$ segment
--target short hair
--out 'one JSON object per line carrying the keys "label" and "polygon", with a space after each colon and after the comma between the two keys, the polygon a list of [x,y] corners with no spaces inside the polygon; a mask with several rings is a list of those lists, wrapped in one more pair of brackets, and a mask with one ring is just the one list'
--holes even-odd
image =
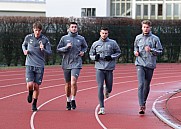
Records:
{"label": "short hair", "polygon": [[143,24],[141,25],[146,24],[150,26],[152,25],[151,21],[147,20],[144,20],[140,23]]}
{"label": "short hair", "polygon": [[77,23],[75,22],[71,22],[70,21],[69,26],[72,24],[76,24],[77,26]]}
{"label": "short hair", "polygon": [[33,28],[37,28],[41,30],[42,30],[42,25],[40,21],[38,21],[33,24]]}
{"label": "short hair", "polygon": [[108,27],[101,27],[101,29],[99,30],[109,31]]}

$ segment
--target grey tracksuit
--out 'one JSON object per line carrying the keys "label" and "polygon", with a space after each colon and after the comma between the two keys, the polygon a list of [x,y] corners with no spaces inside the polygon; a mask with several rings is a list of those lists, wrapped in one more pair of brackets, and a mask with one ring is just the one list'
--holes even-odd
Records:
{"label": "grey tracksuit", "polygon": [[[100,59],[97,61],[95,61],[96,74],[96,78],[98,85],[98,95],[100,106],[100,107],[104,107],[104,101],[103,88],[104,82],[105,80],[106,88],[106,89],[109,94],[112,90],[113,78],[113,71],[115,68],[116,62],[116,58],[120,57],[121,51],[116,41],[108,38],[105,40],[103,41],[100,37],[100,39],[92,44],[91,48],[89,53],[91,60],[95,60],[95,56],[96,54],[100,54]],[[105,60],[105,56],[111,56],[112,58],[112,60],[111,61],[107,61]]]}
{"label": "grey tracksuit", "polygon": [[[92,44],[92,46],[89,53],[90,55],[91,60],[95,60],[95,51],[98,54],[100,54],[100,60],[95,62],[95,67],[96,69],[109,70],[114,70],[115,68],[116,61],[115,59],[120,56],[121,52],[121,51],[116,41],[108,38],[104,41],[103,41],[100,39]],[[105,61],[105,56],[110,56],[114,59],[111,61]]]}
{"label": "grey tracksuit", "polygon": [[[57,52],[62,53],[63,55],[62,64],[62,68],[65,69],[82,68],[82,58],[83,57],[79,56],[80,51],[84,52],[84,53],[86,52],[88,47],[84,37],[80,35],[77,34],[79,33],[73,33],[69,32],[68,35],[66,35],[61,38],[57,47]],[[69,43],[72,43],[72,47],[70,48],[69,49],[66,45]]]}
{"label": "grey tracksuit", "polygon": [[[22,45],[22,49],[23,51],[28,50],[28,55],[27,53],[25,65],[27,66],[31,66],[40,67],[44,68],[45,62],[45,54],[50,54],[52,53],[51,46],[51,45],[47,37],[42,34],[40,36],[38,39],[36,38],[35,37],[33,33],[31,34],[30,34],[26,36]],[[40,44],[41,42],[44,46],[44,50],[41,50],[40,48]]]}
{"label": "grey tracksuit", "polygon": [[[136,38],[134,44],[134,52],[138,51],[140,56],[136,57],[135,64],[137,68],[138,87],[138,94],[139,102],[140,106],[144,106],[146,102],[149,92],[150,88],[150,84],[153,74],[153,72],[156,67],[156,62],[157,56],[161,54],[163,49],[159,38],[150,32],[148,35],[139,34]],[[149,46],[151,48],[150,52],[146,52],[145,50],[145,46]]]}

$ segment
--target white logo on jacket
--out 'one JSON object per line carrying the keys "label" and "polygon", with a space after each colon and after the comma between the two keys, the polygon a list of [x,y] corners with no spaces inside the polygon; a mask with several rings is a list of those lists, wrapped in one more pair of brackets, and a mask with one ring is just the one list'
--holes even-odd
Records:
{"label": "white logo on jacket", "polygon": [[30,41],[31,45],[33,42],[33,40],[31,38]]}

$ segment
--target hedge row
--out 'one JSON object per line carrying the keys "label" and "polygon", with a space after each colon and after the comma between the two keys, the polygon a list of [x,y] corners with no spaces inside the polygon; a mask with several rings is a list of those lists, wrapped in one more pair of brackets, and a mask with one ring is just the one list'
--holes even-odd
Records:
{"label": "hedge row", "polygon": [[[49,39],[52,45],[53,52],[52,56],[46,58],[46,65],[52,65],[61,63],[61,58],[56,51],[56,48],[61,36],[67,34],[67,29],[69,21],[76,21],[79,26],[79,33],[85,37],[89,47],[90,48],[93,42],[99,39],[99,31],[101,26],[105,26],[109,27],[110,32],[109,37],[117,41],[122,51],[122,55],[117,62],[124,63],[134,63],[133,48],[133,43],[136,35],[141,33],[141,20],[135,20],[127,18],[108,18],[104,17],[96,18],[76,18],[72,17],[68,18],[60,17],[55,17],[51,18],[47,17],[0,17],[0,66],[11,66],[24,65],[25,57],[22,52],[21,45],[24,39],[27,34],[32,33],[32,24],[36,21],[41,21],[43,25],[43,31],[42,33],[46,35]],[[162,56],[158,58],[158,62],[180,62],[180,58],[181,26],[181,21],[177,20],[173,21],[174,20],[152,20],[153,25],[152,30],[153,33],[160,37],[164,50],[164,52]],[[92,63],[89,58],[88,52],[83,58],[83,63]]]}

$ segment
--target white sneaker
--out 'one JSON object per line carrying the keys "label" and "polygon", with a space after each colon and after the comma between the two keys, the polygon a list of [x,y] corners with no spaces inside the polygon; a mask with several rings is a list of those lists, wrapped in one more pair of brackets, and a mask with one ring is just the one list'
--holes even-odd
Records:
{"label": "white sneaker", "polygon": [[104,115],[105,113],[104,108],[100,108],[99,113],[98,111],[98,115]]}

